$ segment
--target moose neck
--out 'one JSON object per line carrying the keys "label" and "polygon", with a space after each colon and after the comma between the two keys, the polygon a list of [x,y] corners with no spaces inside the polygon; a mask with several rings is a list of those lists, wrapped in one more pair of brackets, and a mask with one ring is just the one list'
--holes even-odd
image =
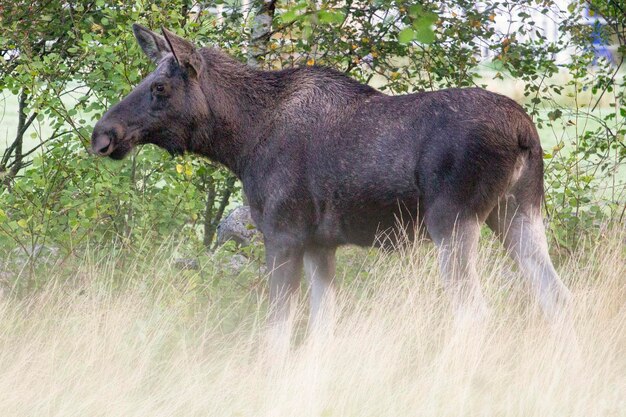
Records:
{"label": "moose neck", "polygon": [[191,141],[190,151],[207,157],[223,164],[240,178],[251,153],[258,143],[260,133],[269,113],[275,108],[280,87],[269,79],[265,72],[254,70],[216,49],[202,49],[206,70],[201,79],[202,86],[211,113],[206,125],[196,130]]}

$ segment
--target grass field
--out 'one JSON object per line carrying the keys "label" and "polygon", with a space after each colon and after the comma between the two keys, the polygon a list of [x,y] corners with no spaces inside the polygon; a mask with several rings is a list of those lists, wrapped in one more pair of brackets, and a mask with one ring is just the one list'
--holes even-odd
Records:
{"label": "grass field", "polygon": [[343,280],[337,329],[332,337],[313,339],[304,336],[305,321],[299,320],[299,333],[285,358],[265,349],[264,316],[265,284],[263,277],[245,280],[220,273],[219,259],[207,258],[200,271],[176,271],[168,251],[156,252],[151,258],[130,262],[111,256],[88,254],[74,265],[51,268],[43,288],[27,297],[0,297],[0,416],[203,416],[485,416],[556,417],[623,416],[626,409],[626,231],[608,232],[559,265],[559,272],[574,294],[577,341],[552,330],[542,319],[523,284],[497,246],[488,239],[481,252],[480,271],[493,312],[489,322],[462,329],[453,327],[449,303],[439,284],[433,247],[426,244],[388,255],[351,248],[341,252],[338,276]]}

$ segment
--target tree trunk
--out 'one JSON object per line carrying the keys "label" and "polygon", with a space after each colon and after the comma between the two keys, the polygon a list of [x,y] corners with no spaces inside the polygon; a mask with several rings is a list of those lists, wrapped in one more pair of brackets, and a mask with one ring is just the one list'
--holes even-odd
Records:
{"label": "tree trunk", "polygon": [[258,7],[258,11],[253,20],[251,37],[248,50],[248,65],[257,68],[261,68],[266,54],[267,54],[267,49],[271,34],[272,27],[276,4],[276,0],[261,0],[257,2]]}
{"label": "tree trunk", "polygon": [[203,242],[206,248],[210,248],[219,224],[224,214],[224,212],[230,201],[236,182],[236,177],[230,175],[226,181],[225,188],[217,209],[213,215],[213,205],[215,201],[215,190],[210,188],[207,197],[207,205],[205,210],[204,233]]}
{"label": "tree trunk", "polygon": [[212,217],[213,208],[215,201],[215,186],[212,178],[209,177],[209,180],[207,186],[207,196],[205,204],[205,209],[203,227],[203,243],[205,247],[209,248],[211,244],[213,237],[214,232],[212,225],[213,224]]}

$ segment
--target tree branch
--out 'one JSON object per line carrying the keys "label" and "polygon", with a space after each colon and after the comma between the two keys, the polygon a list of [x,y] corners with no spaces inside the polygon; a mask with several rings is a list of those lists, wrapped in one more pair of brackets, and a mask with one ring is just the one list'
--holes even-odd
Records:
{"label": "tree branch", "polygon": [[[2,185],[8,188],[13,180],[24,166],[23,161],[23,138],[24,134],[36,118],[38,113],[36,112],[27,117],[25,110],[27,106],[28,95],[23,87],[19,95],[18,116],[18,125],[16,137],[11,145],[5,152],[0,163],[0,176],[2,179]],[[13,160],[8,171],[9,163],[11,156],[13,156]]]}

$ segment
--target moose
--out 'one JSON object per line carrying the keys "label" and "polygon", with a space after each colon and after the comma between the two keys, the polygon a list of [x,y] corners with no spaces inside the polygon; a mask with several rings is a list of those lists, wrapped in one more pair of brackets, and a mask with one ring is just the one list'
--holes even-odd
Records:
{"label": "moose", "polygon": [[481,224],[488,224],[524,274],[545,315],[552,320],[563,316],[570,303],[570,293],[558,276],[550,259],[541,211],[543,200],[543,156],[537,129],[522,107],[507,97],[478,88],[454,88],[392,97],[330,68],[314,66],[268,71],[250,68],[216,47],[197,48],[193,43],[163,28],[162,36],[136,23],[132,28],[139,45],[157,67],[129,95],[109,109],[94,127],[91,141],[92,153],[120,160],[137,145],[152,143],[174,155],[190,152],[223,164],[241,180],[254,222],[263,235],[269,271],[270,322],[281,323],[288,319],[304,268],[311,285],[311,321],[315,327],[334,300],[335,250],[341,245],[386,245],[428,237],[437,246],[439,266],[444,288],[449,292],[455,314],[483,315],[489,311],[479,283],[476,261]]}

